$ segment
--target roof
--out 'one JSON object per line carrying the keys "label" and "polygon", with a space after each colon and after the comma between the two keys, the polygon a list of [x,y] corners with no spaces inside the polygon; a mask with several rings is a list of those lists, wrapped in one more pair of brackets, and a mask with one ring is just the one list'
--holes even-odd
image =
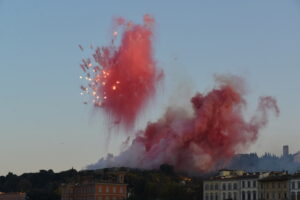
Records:
{"label": "roof", "polygon": [[296,173],[292,175],[291,174],[291,179],[300,179],[300,173]]}
{"label": "roof", "polygon": [[272,176],[268,176],[259,180],[259,181],[264,182],[279,181],[285,181],[289,180],[291,176],[289,175],[284,175],[274,176],[270,175]]}
{"label": "roof", "polygon": [[229,177],[224,176],[220,176],[210,177],[211,178],[204,180],[207,181],[218,181],[223,180],[221,181],[232,180],[238,180],[253,179],[257,179],[259,178],[259,174],[253,174],[247,175],[249,174],[245,174],[241,176],[227,176]]}
{"label": "roof", "polygon": [[19,196],[24,197],[27,195],[25,193],[19,192],[14,192],[6,193],[0,192],[0,196],[2,197],[3,196]]}
{"label": "roof", "polygon": [[60,186],[65,187],[81,186],[85,186],[98,185],[128,185],[124,183],[120,183],[106,182],[87,182],[85,183],[73,183],[63,184]]}

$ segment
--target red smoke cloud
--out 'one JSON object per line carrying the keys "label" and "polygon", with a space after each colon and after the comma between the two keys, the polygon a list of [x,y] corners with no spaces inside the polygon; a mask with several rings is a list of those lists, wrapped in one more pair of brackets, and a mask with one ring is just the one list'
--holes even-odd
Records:
{"label": "red smoke cloud", "polygon": [[144,24],[139,25],[121,18],[116,19],[116,28],[122,29],[121,41],[119,47],[115,46],[116,39],[118,35],[117,31],[113,32],[112,45],[96,49],[93,55],[96,64],[94,67],[90,59],[84,60],[81,66],[86,75],[86,79],[90,81],[87,87],[83,87],[83,92],[90,92],[93,97],[93,102],[95,106],[103,108],[109,119],[112,119],[115,124],[121,124],[128,128],[132,127],[138,115],[148,101],[154,94],[156,90],[156,84],[163,76],[163,72],[158,70],[156,63],[153,57],[153,48],[152,43],[154,19],[148,15],[144,15]]}
{"label": "red smoke cloud", "polygon": [[252,143],[256,141],[260,129],[264,127],[268,121],[267,111],[274,111],[277,116],[279,111],[275,100],[271,97],[261,97],[259,103],[256,114],[247,121],[244,117],[243,112],[246,107],[245,93],[243,87],[243,80],[237,77],[230,76],[230,77],[221,76],[216,78],[219,85],[214,89],[206,94],[198,93],[191,98],[191,104],[194,113],[190,114],[183,109],[171,107],[165,112],[164,116],[157,121],[148,124],[145,130],[139,132],[129,148],[116,157],[110,155],[106,159],[102,159],[96,164],[89,166],[89,168],[93,168],[119,166],[123,166],[143,168],[156,168],[165,163],[171,164],[178,170],[200,172],[206,172],[217,168],[220,164],[224,165],[237,153],[246,149]]}

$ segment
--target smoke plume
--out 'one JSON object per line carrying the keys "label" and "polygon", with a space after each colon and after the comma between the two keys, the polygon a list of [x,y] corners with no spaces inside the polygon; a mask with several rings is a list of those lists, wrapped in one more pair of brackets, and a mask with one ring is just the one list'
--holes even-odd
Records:
{"label": "smoke plume", "polygon": [[157,168],[162,164],[169,164],[174,166],[176,170],[194,172],[207,172],[215,169],[222,164],[229,163],[235,154],[241,152],[257,139],[260,130],[268,124],[268,112],[272,111],[277,115],[280,113],[275,100],[271,97],[260,97],[257,109],[254,115],[249,120],[245,120],[244,113],[247,104],[245,97],[244,81],[240,77],[232,76],[216,76],[217,87],[205,94],[199,93],[195,94],[190,100],[193,110],[192,114],[188,113],[185,109],[176,107],[169,107],[165,112],[163,116],[155,122],[149,122],[145,129],[138,132],[133,140],[131,146],[116,156],[110,155],[87,167],[91,169],[109,167],[129,167],[150,169]]}

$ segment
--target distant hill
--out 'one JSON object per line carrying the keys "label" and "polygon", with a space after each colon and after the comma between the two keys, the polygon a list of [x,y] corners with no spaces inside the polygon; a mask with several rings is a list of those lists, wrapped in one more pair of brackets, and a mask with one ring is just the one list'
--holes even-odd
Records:
{"label": "distant hill", "polygon": [[286,156],[281,156],[279,157],[275,155],[268,153],[267,153],[260,157],[255,153],[252,153],[248,154],[239,154],[234,157],[231,162],[227,167],[227,168],[234,169],[239,169],[251,172],[260,171],[288,171],[291,173],[293,173],[300,170],[300,154],[298,153],[294,154],[290,154]]}

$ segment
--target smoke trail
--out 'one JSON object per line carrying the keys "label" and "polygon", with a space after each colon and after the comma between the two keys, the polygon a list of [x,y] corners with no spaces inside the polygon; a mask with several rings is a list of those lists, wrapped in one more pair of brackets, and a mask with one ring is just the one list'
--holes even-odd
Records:
{"label": "smoke trail", "polygon": [[[83,93],[90,93],[93,98],[93,102],[96,107],[102,107],[106,114],[106,117],[116,124],[124,125],[128,130],[132,127],[138,115],[152,96],[155,94],[157,82],[163,78],[163,72],[158,70],[153,55],[153,47],[152,43],[154,19],[148,15],[145,15],[143,25],[137,24],[122,18],[115,19],[115,29],[121,29],[121,41],[119,46],[114,45],[119,34],[118,31],[114,31],[111,45],[105,47],[97,48],[93,56],[94,60],[96,64],[94,66],[91,59],[83,59],[81,66],[82,70],[86,74],[86,78],[89,82],[87,87],[82,86]],[[81,50],[84,50],[82,46],[79,46]]]}
{"label": "smoke trail", "polygon": [[279,111],[275,100],[271,97],[261,97],[256,113],[250,120],[246,121],[243,115],[243,111],[246,107],[244,83],[241,78],[233,76],[217,76],[216,80],[218,84],[216,88],[206,94],[197,93],[191,99],[191,103],[194,113],[190,115],[180,108],[174,107],[169,107],[162,118],[155,122],[150,122],[144,130],[138,132],[130,147],[117,156],[110,155],[106,158],[103,158],[97,163],[87,167],[93,169],[97,168],[122,166],[144,168],[157,168],[162,164],[166,163],[172,165],[178,170],[200,172],[206,172],[215,169],[221,163],[228,163],[235,154],[255,141],[261,128],[265,127],[268,121],[268,111],[274,111],[277,116]]}

